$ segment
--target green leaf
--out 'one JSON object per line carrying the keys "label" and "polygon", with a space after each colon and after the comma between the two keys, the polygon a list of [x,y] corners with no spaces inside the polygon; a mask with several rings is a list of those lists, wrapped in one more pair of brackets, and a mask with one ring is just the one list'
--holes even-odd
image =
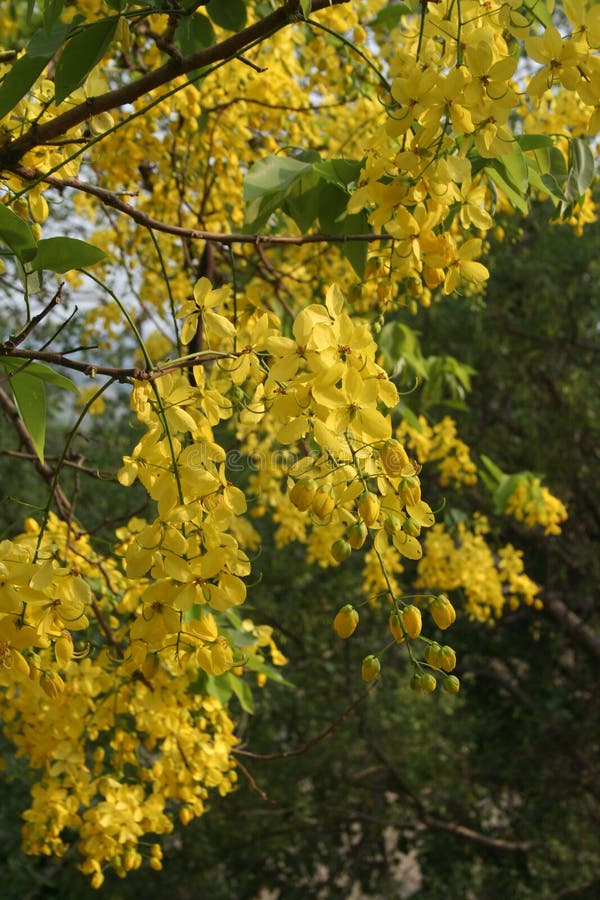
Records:
{"label": "green leaf", "polygon": [[37,244],[29,225],[15,213],[0,202],[0,240],[7,244],[10,248],[23,263],[32,259],[37,251]]}
{"label": "green leaf", "polygon": [[505,511],[509,497],[513,494],[522,479],[522,474],[518,473],[510,476],[504,476],[498,487],[494,493],[493,498],[494,505],[496,513],[501,513]]}
{"label": "green leaf", "polygon": [[38,458],[43,462],[46,425],[46,408],[45,387],[42,380],[29,374],[28,367],[24,371],[14,374],[10,381],[11,386],[17,407],[28,432]]}
{"label": "green leaf", "polygon": [[55,75],[55,104],[60,103],[82,84],[91,70],[99,63],[105,54],[114,36],[119,18],[114,16],[107,19],[103,19],[86,26],[71,38],[65,47],[57,63]]}
{"label": "green leaf", "polygon": [[241,30],[246,25],[246,7],[243,0],[212,0],[206,6],[206,10],[212,21],[227,30],[236,32]]}
{"label": "green leaf", "polygon": [[522,151],[535,150],[541,148],[553,146],[553,140],[551,136],[542,134],[524,134],[518,135],[515,138]]}
{"label": "green leaf", "polygon": [[244,179],[243,197],[245,201],[251,201],[266,194],[273,193],[277,191],[287,190],[300,176],[311,171],[312,164],[289,157],[281,156],[272,156],[259,161],[250,168]]}
{"label": "green leaf", "polygon": [[249,233],[260,232],[273,213],[280,209],[285,195],[284,193],[273,193],[254,200],[246,207],[243,231]]}
{"label": "green leaf", "polygon": [[[282,206],[283,211],[292,218],[302,233],[306,233],[318,217],[320,197],[320,190],[318,183],[314,187],[304,190],[292,191],[290,196],[285,200]],[[302,177],[301,182],[306,181]]]}
{"label": "green leaf", "polygon": [[25,362],[28,362],[23,372],[30,376],[37,378],[44,382],[75,393],[79,392],[78,388],[71,379],[57,372],[53,369],[45,364],[40,362],[29,362],[17,357],[3,357],[0,362],[6,371],[11,372],[23,367]]}
{"label": "green leaf", "polygon": [[174,35],[176,44],[184,55],[190,55],[198,50],[211,46],[215,42],[216,38],[215,32],[211,22],[208,17],[200,13],[195,14],[183,19],[177,28]]}
{"label": "green leaf", "polygon": [[346,209],[348,200],[348,195],[346,191],[333,183],[329,182],[323,184],[320,194],[320,202],[319,217],[321,230],[326,233],[339,233],[341,230],[340,223]]}
{"label": "green leaf", "polygon": [[6,116],[15,106],[27,92],[41,74],[46,66],[63,42],[71,26],[58,22],[49,30],[41,30],[35,33],[28,45],[25,55],[18,59],[4,78],[0,87],[0,118]]}
{"label": "green leaf", "polygon": [[[326,182],[320,193],[319,221],[323,232],[333,234],[355,234],[366,233],[371,231],[366,210],[352,215],[345,214],[348,198],[346,190],[331,182]],[[366,241],[357,241],[340,244],[340,250],[352,265],[359,278],[363,278],[366,265],[368,249]]]}
{"label": "green leaf", "polygon": [[313,164],[313,168],[316,173],[327,182],[333,183],[346,189],[352,184],[358,182],[360,176],[362,165],[361,161],[343,158],[335,158],[327,160],[321,160]]}
{"label": "green leaf", "polygon": [[45,0],[44,7],[44,27],[48,32],[54,24],[59,18],[62,12],[64,5],[64,0]]}
{"label": "green leaf", "polygon": [[232,690],[238,699],[243,710],[250,714],[254,714],[254,703],[252,693],[248,683],[238,676],[231,675],[229,679],[229,683]]}
{"label": "green leaf", "polygon": [[[528,161],[528,177],[531,188],[547,195],[556,203],[564,199],[564,195],[560,187],[552,176],[547,174],[543,176],[540,173],[540,169],[537,162]],[[536,151],[536,155],[545,151]]]}
{"label": "green leaf", "polygon": [[533,15],[538,21],[546,27],[552,24],[552,19],[545,0],[524,0],[523,4]]}
{"label": "green leaf", "polygon": [[485,467],[495,480],[498,483],[506,477],[504,472],[487,456],[481,453],[481,460]]}
{"label": "green leaf", "polygon": [[[350,262],[360,280],[364,280],[368,254],[368,242],[364,240],[360,241],[351,241],[341,244],[341,250],[346,259]],[[364,234],[368,233],[372,230],[369,224],[367,212],[363,210],[355,214],[345,216],[341,223],[341,233],[349,235],[358,234]]]}
{"label": "green leaf", "polygon": [[312,0],[300,0],[300,5],[304,19],[307,20],[311,12],[312,6]]}
{"label": "green leaf", "polygon": [[267,678],[279,684],[289,687],[294,687],[294,684],[283,677],[278,669],[270,664],[266,663],[261,657],[253,656],[246,661],[245,666],[247,669],[261,673],[267,676]]}
{"label": "green leaf", "polygon": [[388,32],[399,25],[402,18],[414,11],[405,4],[392,2],[381,9],[369,25],[376,28],[380,28]]}
{"label": "green leaf", "polygon": [[528,212],[528,205],[525,199],[509,182],[506,177],[506,173],[498,158],[484,167],[484,171],[493,182],[504,192],[506,196],[515,207],[525,214]]}
{"label": "green leaf", "polygon": [[63,273],[73,269],[81,269],[95,264],[107,255],[104,251],[82,240],[66,237],[53,237],[39,241],[37,252],[30,263],[30,270],[35,271],[46,269],[58,273]]}
{"label": "green leaf", "polygon": [[378,338],[378,344],[384,355],[385,367],[398,375],[407,365],[421,378],[427,378],[427,372],[417,334],[412,328],[398,321],[385,323]]}
{"label": "green leaf", "polygon": [[528,189],[527,168],[527,161],[521,149],[517,147],[512,153],[503,156],[498,159],[503,168],[507,178],[514,187],[520,194],[525,195]]}
{"label": "green leaf", "polygon": [[397,410],[400,414],[403,420],[407,422],[409,426],[418,432],[422,434],[423,427],[416,414],[401,400],[398,405]]}
{"label": "green leaf", "polygon": [[0,118],[4,118],[16,105],[27,92],[41,74],[50,59],[24,56],[17,60],[5,77],[0,88]]}
{"label": "green leaf", "polygon": [[225,706],[232,694],[232,688],[230,683],[231,677],[228,672],[218,676],[207,675],[205,689],[206,693],[216,697]]}
{"label": "green leaf", "polygon": [[594,176],[594,158],[591,150],[587,142],[580,138],[570,138],[569,143],[569,158],[570,166],[565,193],[568,199],[577,199],[582,196],[592,183]]}

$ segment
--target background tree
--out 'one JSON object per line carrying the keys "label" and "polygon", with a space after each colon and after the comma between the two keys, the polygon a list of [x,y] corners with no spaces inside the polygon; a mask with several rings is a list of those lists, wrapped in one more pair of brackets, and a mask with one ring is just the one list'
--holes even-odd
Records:
{"label": "background tree", "polygon": [[[564,631],[593,667],[598,652],[589,586],[595,571],[577,530],[560,543],[566,509],[540,480],[547,461],[569,504],[577,501],[563,447],[554,457],[537,433],[576,420],[582,479],[592,469],[594,414],[576,419],[593,383],[580,359],[594,359],[596,311],[579,315],[580,265],[557,304],[551,293],[520,311],[495,302],[507,244],[511,257],[535,227],[505,216],[543,193],[578,232],[583,261],[583,222],[593,219],[593,158],[584,137],[597,128],[598,6],[568,3],[553,24],[546,4],[361,4],[314,3],[185,6],[64,8],[58,2],[8,20],[0,108],[6,140],[0,151],[5,203],[0,209],[0,235],[7,248],[7,300],[15,310],[1,356],[6,382],[0,402],[17,439],[7,442],[6,459],[31,462],[48,488],[6,492],[20,511],[2,546],[1,633],[6,733],[34,774],[23,836],[26,852],[76,859],[97,888],[112,867],[121,877],[146,861],[159,871],[176,812],[184,825],[205,812],[209,795],[230,793],[241,774],[258,796],[290,792],[287,776],[277,783],[279,744],[308,766],[297,797],[272,809],[311,836],[299,869],[285,828],[275,826],[260,877],[217,864],[208,877],[214,892],[253,892],[265,886],[344,892],[357,880],[364,890],[390,890],[396,848],[416,850],[423,897],[440,891],[438,859],[470,847],[451,868],[453,889],[504,884],[519,897],[593,884],[598,860],[585,839],[573,860],[548,822],[546,778],[529,779],[525,806],[521,764],[500,767],[503,734],[524,720],[522,757],[533,761],[555,733],[569,752],[577,708],[567,714],[564,696],[587,700],[577,661],[564,650]],[[101,462],[103,482],[120,464],[85,447],[87,415],[117,406],[128,381],[135,424],[109,497],[119,522],[114,540],[96,488],[79,488]],[[73,392],[74,384],[58,371],[88,378],[75,415],[66,392],[64,439],[45,450],[46,389]],[[459,663],[473,705],[421,704],[437,685],[456,693],[456,651],[444,642],[458,607]],[[311,771],[309,750],[318,738],[333,782],[324,833],[315,843],[312,829],[323,813],[323,774]],[[90,225],[89,241],[47,235],[57,203]],[[562,350],[560,376],[545,369],[547,342],[568,320],[572,353]],[[362,729],[347,751],[352,778],[327,733],[344,731],[350,711]],[[480,759],[491,685],[499,694],[493,755]],[[386,689],[344,696],[362,661],[363,680],[373,682],[381,666]],[[284,654],[299,657],[297,691],[278,685]],[[558,792],[572,836],[582,836],[579,802]],[[510,238],[483,265],[481,258],[496,218]],[[538,383],[564,410],[559,422],[546,424]],[[564,599],[576,571],[587,579],[575,608]],[[250,683],[272,681],[256,720]],[[488,322],[503,315],[507,334],[490,348]],[[331,637],[352,635],[345,666]],[[520,55],[540,66],[532,76],[516,74]],[[593,758],[583,749],[580,770],[593,785]],[[386,747],[387,731],[407,733],[406,745]],[[559,622],[558,637],[544,630],[546,610]],[[491,270],[496,277],[485,306],[480,299]],[[598,533],[588,502],[585,535]],[[530,337],[529,321],[539,314],[545,324]],[[558,862],[549,862],[546,843],[556,841]],[[520,348],[530,379],[514,364]],[[117,486],[137,488],[117,502]]]}

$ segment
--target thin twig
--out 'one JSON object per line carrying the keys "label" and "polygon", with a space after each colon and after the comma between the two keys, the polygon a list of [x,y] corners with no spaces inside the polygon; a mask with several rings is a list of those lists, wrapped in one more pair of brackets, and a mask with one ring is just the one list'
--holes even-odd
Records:
{"label": "thin twig", "polygon": [[107,640],[114,648],[118,653],[120,658],[123,656],[126,644],[118,641],[113,634],[100,608],[96,599],[92,596],[91,605],[100,629],[105,636]]}
{"label": "thin twig", "polygon": [[10,336],[7,345],[12,347],[16,347],[26,339],[41,321],[43,321],[56,306],[61,303],[62,295],[62,289],[65,283],[60,283],[56,292],[44,309],[27,323],[22,330],[15,334]]}
{"label": "thin twig", "polygon": [[261,789],[254,778],[246,767],[238,760],[236,760],[236,765],[242,772],[247,779],[252,789],[257,793],[258,793],[262,800],[269,803],[274,803],[274,801],[267,795],[265,791]]}
{"label": "thin twig", "polygon": [[[86,467],[80,461],[69,459],[63,460],[63,465],[73,468],[82,473],[104,481],[111,480],[116,480],[114,473],[103,471],[97,468]],[[29,461],[33,461],[37,458],[36,454],[21,451],[7,450],[1,450],[0,455]],[[56,456],[46,456],[45,458],[50,462],[58,461]]]}
{"label": "thin twig", "polygon": [[344,709],[342,713],[320,733],[301,747],[293,750],[289,750],[277,753],[263,754],[259,754],[236,748],[232,749],[233,754],[261,760],[271,760],[287,758],[302,755],[315,746],[336,729],[348,716],[355,709],[370,695],[377,683],[373,682],[365,692]]}

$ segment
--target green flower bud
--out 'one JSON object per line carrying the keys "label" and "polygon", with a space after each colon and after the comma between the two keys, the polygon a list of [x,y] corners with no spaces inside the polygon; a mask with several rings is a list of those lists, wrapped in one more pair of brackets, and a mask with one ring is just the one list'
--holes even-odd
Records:
{"label": "green flower bud", "polygon": [[455,694],[459,692],[460,688],[460,681],[456,676],[452,675],[447,675],[444,679],[442,683],[442,687],[444,691],[450,694]]}
{"label": "green flower bud", "polygon": [[334,559],[339,563],[343,562],[350,557],[352,550],[350,543],[344,539],[340,539],[335,541],[331,548],[331,553]]}
{"label": "green flower bud", "polygon": [[357,550],[362,548],[368,535],[368,531],[367,527],[363,521],[359,521],[352,524],[348,530],[347,536],[347,540],[351,548]]}
{"label": "green flower bud", "polygon": [[368,655],[363,659],[361,667],[361,676],[363,681],[368,682],[372,681],[380,674],[381,666],[377,657],[373,655]]}

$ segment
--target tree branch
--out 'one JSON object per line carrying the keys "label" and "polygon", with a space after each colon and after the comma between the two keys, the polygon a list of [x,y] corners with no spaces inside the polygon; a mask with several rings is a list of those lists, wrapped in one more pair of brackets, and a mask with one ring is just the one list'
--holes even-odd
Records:
{"label": "tree branch", "polygon": [[[46,123],[33,125],[26,133],[4,145],[0,151],[0,169],[11,168],[29,151],[40,144],[55,140],[89,119],[98,115],[131,103],[148,93],[188,73],[237,56],[251,46],[266,39],[292,22],[304,19],[300,7],[300,0],[287,0],[284,5],[262,19],[219,43],[182,58],[171,57],[163,66],[126,85],[96,97],[89,98]],[[317,12],[332,5],[349,2],[349,0],[313,0],[312,13]]]}
{"label": "tree branch", "polygon": [[371,741],[370,746],[375,755],[390,773],[400,788],[414,803],[419,821],[425,826],[450,833],[469,841],[503,851],[526,853],[538,846],[539,842],[533,841],[514,841],[490,836],[460,824],[440,819],[430,815],[425,804],[419,795],[411,789],[406,780],[375,743]]}
{"label": "tree branch", "polygon": [[544,595],[544,608],[564,627],[566,631],[591,653],[596,659],[600,659],[600,635],[587,624],[557,596]]}
{"label": "tree branch", "polygon": [[142,381],[153,381],[172,371],[222,359],[239,357],[243,351],[234,353],[218,352],[192,354],[181,360],[177,360],[156,369],[150,370],[137,367],[115,367],[71,360],[64,353],[39,350],[29,350],[5,344],[0,344],[0,358],[4,356],[26,360],[45,362],[80,372],[90,377],[101,375],[123,382],[130,379]]}
{"label": "tree branch", "polygon": [[117,192],[86,183],[72,177],[60,178],[51,175],[45,176],[35,169],[12,165],[9,170],[25,180],[41,180],[61,190],[68,187],[96,197],[104,204],[126,215],[137,223],[152,230],[190,239],[209,241],[227,245],[238,244],[267,245],[298,245],[318,243],[338,243],[388,241],[392,240],[391,235],[380,233],[350,234],[328,234],[320,233],[298,236],[216,232],[188,228],[163,222],[139,210],[122,200]]}

